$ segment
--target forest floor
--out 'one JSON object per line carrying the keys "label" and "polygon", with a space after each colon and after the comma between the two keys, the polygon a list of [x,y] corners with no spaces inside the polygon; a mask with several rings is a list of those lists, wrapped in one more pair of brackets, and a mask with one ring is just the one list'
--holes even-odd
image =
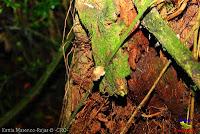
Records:
{"label": "forest floor", "polygon": [[[143,99],[167,62],[167,58],[170,57],[154,39],[149,39],[148,31],[141,27],[135,30],[128,42],[129,64],[132,70],[132,72],[127,79],[128,85],[128,94],[124,97],[110,97],[95,90],[91,92],[88,98],[84,103],[84,107],[79,111],[75,118],[75,121],[71,124],[70,133],[78,134],[79,133],[120,133],[123,128],[125,127],[128,120],[131,116],[133,112]],[[189,79],[183,70],[173,61],[170,67],[169,67],[156,86],[152,95],[145,106],[139,111],[135,117],[136,122],[130,126],[129,133],[147,133],[151,134],[160,133],[176,133],[183,132],[180,122],[182,121],[186,121],[190,122],[191,120],[187,118],[187,111],[191,95],[191,88],[188,83]],[[88,88],[92,82],[91,78],[93,67],[92,53],[90,44],[84,43],[80,40],[76,40],[74,43],[75,52],[70,73],[73,87],[72,102],[75,106],[78,104],[80,99]],[[189,2],[186,9],[182,13],[182,14],[169,21],[169,24],[176,33],[182,42],[186,39],[196,20],[199,6],[197,1]],[[188,130],[196,133],[200,132],[200,104],[199,93],[196,93],[195,98],[195,107],[193,123],[193,129]],[[192,49],[193,39],[192,37],[187,40],[187,48]]]}

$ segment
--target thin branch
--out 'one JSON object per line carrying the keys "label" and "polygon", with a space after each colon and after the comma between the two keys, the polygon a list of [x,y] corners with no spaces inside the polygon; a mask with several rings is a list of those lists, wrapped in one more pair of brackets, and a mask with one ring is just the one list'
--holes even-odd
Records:
{"label": "thin branch", "polygon": [[162,45],[163,48],[169,53],[179,66],[183,68],[188,75],[194,82],[198,87],[200,90],[200,64],[194,59],[190,50],[183,45],[177,37],[173,30],[170,28],[166,22],[167,21],[164,21],[156,10],[157,9],[152,9],[143,19],[143,24],[158,40]]}
{"label": "thin branch", "polygon": [[128,130],[130,128],[131,124],[135,122],[134,118],[140,110],[146,103],[149,99],[156,86],[163,75],[164,73],[167,69],[171,62],[170,59],[168,62],[164,67],[158,77],[149,91],[142,101],[138,106],[131,116],[126,124],[126,125],[120,133],[121,134],[125,134]]}

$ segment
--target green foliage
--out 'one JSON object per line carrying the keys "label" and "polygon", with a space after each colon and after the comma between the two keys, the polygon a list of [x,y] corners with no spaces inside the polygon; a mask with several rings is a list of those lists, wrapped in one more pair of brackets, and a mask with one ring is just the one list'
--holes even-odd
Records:
{"label": "green foliage", "polygon": [[[0,7],[0,14],[2,14],[5,9],[4,9],[5,7],[10,8],[14,11],[13,13],[16,18],[17,16],[16,11],[16,10],[20,10],[22,14],[19,15],[22,16],[22,17],[27,19],[32,27],[35,28],[47,27],[48,25],[48,23],[47,23],[50,18],[49,13],[50,15],[50,11],[54,11],[53,10],[61,5],[61,0],[37,0],[33,1],[27,0],[22,0],[18,2],[17,2],[13,0],[3,0],[2,4],[6,6],[4,7]],[[19,25],[21,24],[18,22],[14,22]],[[15,18],[17,20],[15,21],[20,21],[20,20]],[[45,22],[46,20],[46,23],[45,24],[41,22]],[[20,18],[19,16],[18,17]]]}
{"label": "green foliage", "polygon": [[19,2],[17,2],[13,0],[3,0],[3,3],[7,6],[5,7],[9,7],[13,9],[14,10],[18,9],[19,8],[23,8],[24,13],[28,11],[26,10],[29,9],[29,6],[34,6],[30,8],[31,12],[33,8],[34,12],[33,10],[34,13],[32,13],[39,17],[45,17],[49,16],[47,15],[50,9],[52,9],[52,10],[56,8],[61,2],[61,0],[35,0],[34,3],[29,1],[30,0],[23,0]]}
{"label": "green foliage", "polygon": [[5,6],[10,7],[14,10],[17,10],[15,9],[20,8],[21,5],[19,4],[21,3],[15,2],[12,0],[3,0],[3,2],[7,5]]}
{"label": "green foliage", "polygon": [[49,11],[55,9],[58,5],[59,7],[60,1],[58,0],[44,0],[41,2],[36,2],[36,4],[33,8],[33,19],[40,18],[40,17],[43,18],[48,18],[49,16]]}
{"label": "green foliage", "polygon": [[192,127],[192,125],[188,125],[190,124],[183,122],[185,121],[181,121],[180,123],[183,129],[191,129]]}
{"label": "green foliage", "polygon": [[3,11],[3,10],[0,6],[0,15]]}
{"label": "green foliage", "polygon": [[[56,53],[59,53],[59,58],[54,60],[55,65],[52,63],[51,67],[46,74],[35,88],[36,90],[39,86],[40,90],[44,84],[40,82],[45,83],[48,78],[58,64],[62,57],[62,53],[60,51],[58,52],[59,47],[58,46],[61,40],[61,33],[59,26],[63,24],[64,17],[65,13],[62,9],[63,9],[61,0],[0,0],[0,19],[1,17],[0,26],[0,45],[2,45],[1,50],[0,60],[5,61],[7,63],[1,62],[0,81],[0,100],[2,100],[0,103],[0,117],[7,111],[11,109],[22,97],[26,96],[28,90],[24,89],[24,84],[29,83],[36,83],[41,74],[49,64],[52,60]],[[8,50],[4,49],[4,45],[11,48]],[[60,17],[55,19],[55,16],[59,13]]]}

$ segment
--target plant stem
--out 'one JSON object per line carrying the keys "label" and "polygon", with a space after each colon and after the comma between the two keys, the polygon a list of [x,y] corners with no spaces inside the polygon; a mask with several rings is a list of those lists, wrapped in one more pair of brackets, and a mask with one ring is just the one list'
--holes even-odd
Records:
{"label": "plant stem", "polygon": [[183,68],[188,75],[194,82],[198,87],[200,90],[200,64],[194,59],[192,54],[190,50],[183,45],[177,37],[175,33],[174,32],[160,16],[156,9],[152,9],[144,18],[143,20],[143,24],[158,40],[162,45],[163,48],[167,50],[168,54],[169,53],[179,66]]}
{"label": "plant stem", "polygon": [[169,60],[162,70],[158,77],[147,94],[142,101],[138,106],[131,116],[126,124],[126,125],[120,133],[121,134],[125,134],[128,130],[132,123],[135,122],[134,118],[140,110],[146,103],[149,99],[156,86],[163,75],[167,69],[171,62],[170,60]]}

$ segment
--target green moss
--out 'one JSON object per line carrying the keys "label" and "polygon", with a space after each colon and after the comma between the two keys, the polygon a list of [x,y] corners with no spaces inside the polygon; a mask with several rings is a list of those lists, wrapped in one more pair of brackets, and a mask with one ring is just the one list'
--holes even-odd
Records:
{"label": "green moss", "polygon": [[77,7],[81,21],[89,32],[90,33],[93,53],[93,55],[95,62],[96,66],[104,66],[106,74],[102,81],[100,85],[100,90],[103,94],[104,93],[108,92],[110,96],[111,95],[117,94],[123,96],[127,93],[125,77],[129,75],[130,73],[130,69],[128,63],[128,55],[127,53],[122,51],[123,50],[118,51],[115,57],[111,63],[107,64],[109,62],[108,60],[112,58],[113,53],[115,53],[115,50],[120,47],[120,35],[125,26],[122,22],[116,21],[117,17],[117,10],[115,4],[113,0],[102,0],[97,2],[101,4],[99,7],[97,4],[88,1],[87,5],[88,4],[90,4],[94,6],[94,8],[90,8],[80,1],[77,2]]}
{"label": "green moss", "polygon": [[189,76],[190,76],[200,89],[200,64],[195,60],[193,58],[191,51],[182,44],[173,31],[167,24],[160,16],[158,12],[156,10],[152,10],[151,12],[147,14],[145,18],[143,19],[144,23],[143,24],[150,32],[154,34],[154,35],[162,45],[162,47],[166,49],[168,53],[172,56],[178,65],[184,69]]}

